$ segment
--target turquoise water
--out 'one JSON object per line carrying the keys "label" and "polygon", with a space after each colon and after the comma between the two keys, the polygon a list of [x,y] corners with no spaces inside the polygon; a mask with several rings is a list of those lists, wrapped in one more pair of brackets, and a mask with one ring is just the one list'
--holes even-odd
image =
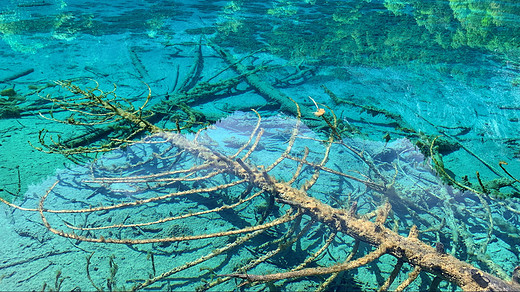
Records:
{"label": "turquoise water", "polygon": [[[0,197],[26,209],[16,209],[5,204],[0,207],[0,291],[44,290],[48,291],[145,290],[178,291],[284,290],[369,291],[380,289],[399,261],[389,254],[330,278],[329,274],[242,285],[243,280],[226,278],[227,273],[262,275],[291,271],[304,262],[307,268],[328,267],[345,260],[357,246],[355,238],[363,237],[341,228],[333,238],[331,227],[310,212],[257,234],[249,228],[281,219],[293,203],[260,182],[277,180],[333,208],[349,210],[357,202],[357,217],[374,223],[376,210],[387,201],[393,206],[384,226],[406,237],[414,224],[419,228],[419,239],[431,247],[442,243],[447,254],[509,282],[519,259],[520,206],[518,180],[520,176],[518,123],[520,116],[520,5],[512,1],[368,1],[64,1],[4,1],[0,7],[0,150]],[[457,285],[444,280],[432,285],[435,275],[424,271],[405,289],[410,290],[461,290]],[[142,130],[138,124],[113,113],[117,107],[156,126]],[[415,267],[405,262],[389,289],[397,289]],[[353,259],[360,258],[376,248],[361,240]],[[114,107],[100,105],[92,96],[101,96]],[[224,232],[236,233],[199,239],[195,237]]]}

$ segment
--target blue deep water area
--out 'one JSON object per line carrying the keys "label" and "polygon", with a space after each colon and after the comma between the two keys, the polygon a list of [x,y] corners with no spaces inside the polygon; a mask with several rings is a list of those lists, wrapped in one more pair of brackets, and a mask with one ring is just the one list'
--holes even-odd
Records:
{"label": "blue deep water area", "polygon": [[[442,273],[413,259],[429,252],[436,259],[470,266],[468,279],[485,288],[493,277],[513,288],[519,276],[520,213],[520,4],[512,0],[301,0],[237,1],[5,0],[0,2],[0,196],[0,291],[114,291],[118,290],[173,291],[320,291],[430,290],[453,291],[464,289],[449,270]],[[386,239],[376,236],[382,229],[399,237],[414,255],[388,251],[363,263]],[[357,229],[341,222],[341,216],[377,229]],[[253,277],[274,274],[278,278],[260,282]],[[409,242],[424,243],[419,251]],[[317,272],[340,266],[337,272]]]}

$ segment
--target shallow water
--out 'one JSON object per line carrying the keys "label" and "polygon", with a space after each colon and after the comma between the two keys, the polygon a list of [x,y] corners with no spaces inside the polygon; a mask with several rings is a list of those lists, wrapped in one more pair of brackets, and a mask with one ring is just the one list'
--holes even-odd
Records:
{"label": "shallow water", "polygon": [[[358,214],[370,214],[388,199],[393,208],[385,225],[406,237],[412,225],[418,225],[421,240],[432,246],[442,242],[448,254],[508,281],[518,263],[519,221],[518,183],[511,177],[520,177],[518,130],[520,103],[519,47],[520,5],[512,1],[312,1],[45,1],[4,1],[0,8],[0,101],[1,197],[33,211],[15,210],[6,205],[1,207],[0,290],[107,290],[126,289],[236,242],[239,235],[143,244],[95,242],[101,239],[136,240],[191,236],[241,229],[276,220],[289,209],[282,201],[270,206],[271,196],[266,193],[231,208],[150,225],[99,229],[103,226],[141,223],[205,211],[234,204],[259,192],[259,184],[240,183],[225,188],[220,186],[239,181],[237,174],[213,164],[199,168],[206,160],[181,138],[195,139],[216,154],[242,158],[249,165],[299,189],[314,181],[307,194],[332,207],[348,209],[356,201]],[[306,215],[300,220],[281,224],[213,258],[162,279],[144,288],[151,290],[315,290],[327,276],[308,277],[250,286],[237,286],[242,280],[229,280],[212,287],[219,275],[232,273],[278,248],[277,238],[294,237],[296,243],[246,271],[251,274],[281,273],[297,266],[326,243],[330,229]],[[57,80],[69,80],[83,90],[97,94],[171,132],[181,129],[183,136],[168,137],[135,132],[135,127],[85,101],[77,91],[55,85]],[[338,275],[326,290],[375,290],[383,284],[398,260],[387,254],[376,261]],[[329,266],[345,259],[354,247],[354,238],[340,233],[308,267]],[[51,226],[82,238],[64,238],[48,231],[36,209],[46,192],[45,209],[85,211],[60,213],[44,212]],[[424,272],[410,285],[409,290],[429,290],[433,276]],[[111,142],[101,153],[84,155],[87,147],[74,154],[55,146],[96,147]],[[405,263],[391,289],[395,289],[413,268]],[[394,186],[397,197],[376,189],[371,183]],[[242,72],[232,69],[233,62],[219,54],[219,48],[243,65]],[[110,209],[104,207],[149,199],[149,203]],[[365,255],[373,248],[361,242],[357,256]],[[459,289],[444,280],[437,286],[442,290]],[[297,238],[296,234],[308,224],[310,229]],[[258,77],[261,88],[245,76]],[[281,157],[285,158],[275,168],[267,168]],[[162,198],[192,189],[190,194]],[[322,107],[325,116],[312,115]],[[84,210],[101,206],[97,213]],[[129,147],[117,149],[121,142]]]}

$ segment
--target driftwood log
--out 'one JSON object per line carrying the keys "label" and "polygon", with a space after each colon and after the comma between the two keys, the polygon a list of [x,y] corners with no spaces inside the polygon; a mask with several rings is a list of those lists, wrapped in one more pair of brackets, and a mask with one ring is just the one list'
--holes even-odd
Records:
{"label": "driftwood log", "polygon": [[[51,193],[52,188],[41,199],[38,208],[32,209],[20,207],[1,199],[4,203],[21,210],[39,212],[45,228],[58,235],[76,240],[94,242],[102,244],[136,244],[180,241],[245,234],[228,246],[183,266],[155,277],[135,286],[133,290],[138,290],[170,275],[175,271],[194,265],[245,241],[260,231],[305,215],[328,226],[334,233],[343,233],[359,241],[365,242],[377,248],[362,257],[326,267],[304,268],[275,274],[259,275],[239,272],[219,276],[227,278],[241,278],[247,282],[270,281],[318,275],[331,274],[356,268],[374,261],[383,255],[389,254],[397,258],[399,263],[408,262],[415,268],[406,281],[398,289],[406,287],[422,271],[446,280],[459,286],[466,291],[509,291],[520,290],[520,286],[500,279],[425,243],[418,239],[418,232],[415,226],[410,230],[409,237],[402,236],[384,226],[391,207],[388,202],[377,210],[375,222],[357,215],[355,202],[349,210],[334,208],[309,195],[306,190],[310,187],[295,188],[288,182],[281,181],[268,173],[268,169],[249,164],[236,155],[228,156],[217,152],[195,141],[189,140],[180,134],[165,131],[143,118],[140,113],[141,109],[130,112],[106,97],[97,87],[93,90],[84,90],[65,81],[59,84],[71,92],[80,95],[98,108],[110,113],[135,125],[140,129],[160,138],[174,147],[202,161],[199,165],[194,166],[187,171],[196,171],[202,169],[211,169],[213,174],[227,173],[232,176],[236,177],[237,181],[207,189],[194,189],[146,199],[106,206],[77,210],[52,210],[44,207],[46,198]],[[78,233],[63,231],[52,226],[47,219],[49,213],[83,213],[137,206],[182,194],[223,189],[244,182],[248,182],[264,192],[272,195],[277,204],[291,206],[295,213],[270,222],[240,229],[206,235],[157,238],[147,239],[127,239],[79,235]],[[368,187],[388,197],[396,197],[392,182],[376,183],[370,180],[364,181],[357,179]],[[252,132],[250,140],[256,140],[246,157],[254,150],[262,133],[258,126]],[[288,158],[298,129],[296,124],[287,149],[280,159]],[[297,103],[295,107],[299,124],[301,112]],[[313,164],[314,168],[327,170],[323,165]],[[222,206],[213,210],[221,210]],[[310,164],[301,159],[302,163]]]}

